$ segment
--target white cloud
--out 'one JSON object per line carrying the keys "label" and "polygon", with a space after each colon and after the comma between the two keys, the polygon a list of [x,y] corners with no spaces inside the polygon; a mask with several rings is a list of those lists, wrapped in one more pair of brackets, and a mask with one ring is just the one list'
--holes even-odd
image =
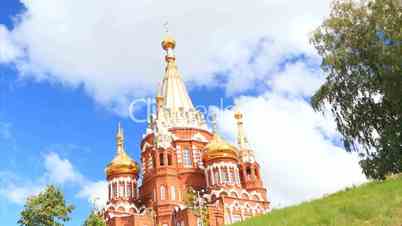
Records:
{"label": "white cloud", "polygon": [[[321,196],[355,184],[360,184],[366,180],[358,163],[359,159],[356,154],[347,153],[344,149],[336,145],[336,141],[340,139],[336,131],[334,123],[320,114],[313,111],[309,104],[299,97],[289,97],[276,92],[271,92],[258,97],[242,97],[237,100],[237,107],[245,113],[245,127],[248,137],[256,152],[256,156],[262,169],[264,180],[268,188],[268,193],[274,207],[279,207],[297,203]],[[234,138],[236,129],[232,111],[226,110],[221,115],[219,125],[223,132],[229,137]]]}
{"label": "white cloud", "polygon": [[[323,82],[323,78],[315,63],[302,58],[287,64],[273,72],[269,77],[264,80],[271,88],[260,96],[254,97],[241,96],[235,100],[236,108],[242,110],[245,115],[245,128],[252,145],[256,152],[256,156],[259,161],[268,190],[269,197],[274,207],[286,206],[322,196],[355,184],[367,181],[358,163],[360,159],[356,153],[347,153],[341,146],[341,136],[336,130],[336,125],[330,114],[323,115],[314,111],[307,100]],[[220,110],[219,126],[225,136],[234,141],[236,128],[232,110]]]}
{"label": "white cloud", "polygon": [[17,204],[22,205],[25,201],[28,196],[34,195],[39,193],[44,187],[43,181],[39,180],[34,182],[29,179],[23,179],[18,176],[12,172],[6,171],[0,171],[0,196],[2,196],[11,202]]}
{"label": "white cloud", "polygon": [[108,185],[106,181],[97,181],[95,182],[90,182],[83,186],[79,193],[78,192],[78,197],[85,198],[96,208],[98,209],[102,209],[106,205],[107,199],[107,187]]}
{"label": "white cloud", "polygon": [[13,43],[12,38],[9,31],[8,30],[5,26],[0,24],[0,63],[9,63],[15,60],[22,55],[22,52],[20,48]]}
{"label": "white cloud", "polygon": [[[243,1],[211,1],[185,2],[177,0],[167,1],[125,1],[89,0],[84,2],[79,0],[54,0],[35,1],[23,0],[26,10],[20,17],[15,29],[11,31],[3,30],[3,35],[9,40],[0,48],[4,53],[18,45],[18,54],[6,54],[9,61],[18,56],[17,65],[23,75],[34,76],[38,80],[48,79],[72,86],[82,85],[89,94],[94,96],[97,102],[104,104],[118,111],[122,111],[122,106],[126,106],[130,96],[137,96],[154,92],[157,82],[162,78],[163,68],[162,51],[159,44],[163,35],[162,25],[167,19],[171,26],[170,30],[178,40],[177,50],[178,62],[184,78],[197,84],[212,85],[214,73],[221,72],[228,72],[226,86],[229,94],[253,88],[255,80],[264,78],[269,70],[276,67],[277,62],[291,54],[303,53],[310,56],[315,54],[308,42],[308,33],[327,15],[330,0],[316,0],[294,1],[289,0]],[[23,49],[24,55],[19,54]]]}
{"label": "white cloud", "polygon": [[24,204],[27,198],[27,197],[38,194],[44,187],[35,185],[33,187],[31,186],[17,186],[13,184],[9,184],[7,188],[0,189],[0,193],[2,193],[12,202],[20,205]]}
{"label": "white cloud", "polygon": [[68,182],[77,183],[83,183],[84,179],[82,175],[77,171],[73,168],[73,166],[68,159],[61,159],[58,154],[54,153],[55,152],[50,152],[44,156],[45,161],[44,164],[46,170],[46,174],[51,182],[53,182],[59,184],[63,184]]}
{"label": "white cloud", "polygon": [[107,199],[107,181],[92,181],[81,174],[72,164],[68,159],[62,159],[57,153],[51,152],[44,156],[45,160],[44,164],[46,171],[45,175],[48,181],[61,185],[66,184],[74,184],[79,186],[79,190],[77,194],[77,197],[86,199],[92,204],[99,208],[105,206]]}
{"label": "white cloud", "polygon": [[318,89],[323,82],[324,78],[318,71],[311,68],[301,61],[299,61],[293,64],[286,64],[285,68],[280,72],[272,76],[272,80],[268,80],[268,85],[272,86],[273,92],[275,92],[296,96],[301,96],[308,97],[312,96],[314,92]]}
{"label": "white cloud", "polygon": [[44,165],[45,171],[43,175],[35,180],[18,178],[18,176],[13,173],[2,171],[0,171],[0,195],[6,198],[9,201],[21,205],[25,203],[27,197],[38,194],[40,192],[49,184],[55,184],[62,187],[65,185],[73,185],[78,187],[77,197],[87,199],[91,204],[95,204],[98,208],[102,207],[106,204],[107,198],[107,183],[104,181],[92,181],[82,175],[72,164],[68,159],[62,159],[57,153],[51,152],[43,156],[44,160]]}

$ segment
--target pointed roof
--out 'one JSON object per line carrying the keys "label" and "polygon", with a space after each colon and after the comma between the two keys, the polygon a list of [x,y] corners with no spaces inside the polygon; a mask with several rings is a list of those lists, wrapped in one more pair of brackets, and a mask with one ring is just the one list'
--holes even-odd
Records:
{"label": "pointed roof", "polygon": [[240,153],[240,159],[244,162],[254,162],[255,160],[255,156],[254,152],[251,148],[246,137],[243,125],[243,115],[240,111],[236,111],[234,115],[235,118],[237,123],[237,141]]}
{"label": "pointed roof", "polygon": [[249,148],[248,141],[245,134],[243,124],[243,115],[239,110],[235,111],[234,116],[236,120],[237,128],[237,140],[239,148],[242,149]]}
{"label": "pointed roof", "polygon": [[159,87],[157,95],[163,97],[163,102],[164,107],[170,109],[174,111],[178,110],[182,108],[186,110],[194,109],[194,107],[186,89],[185,85],[177,68],[176,61],[175,57],[173,53],[173,49],[175,48],[176,42],[171,36],[166,36],[162,42],[162,46],[166,53],[166,63],[165,74],[162,82]]}

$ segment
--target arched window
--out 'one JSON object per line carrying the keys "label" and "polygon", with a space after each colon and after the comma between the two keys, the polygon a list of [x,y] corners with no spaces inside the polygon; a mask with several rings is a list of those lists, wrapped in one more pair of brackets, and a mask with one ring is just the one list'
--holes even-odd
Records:
{"label": "arched window", "polygon": [[246,174],[247,179],[251,179],[251,173],[252,175],[251,168],[249,167],[246,168],[246,172],[247,176]]}
{"label": "arched window", "polygon": [[120,187],[119,185],[120,189],[120,196],[123,197],[125,196],[125,186],[124,182],[120,182]]}
{"label": "arched window", "polygon": [[236,184],[237,184],[237,179],[236,178],[235,171],[232,167],[230,170],[231,178],[231,183]]}
{"label": "arched window", "polygon": [[182,161],[182,157],[181,148],[178,144],[176,147],[176,153],[177,163],[179,163],[179,165]]}
{"label": "arched window", "polygon": [[172,155],[170,153],[166,156],[168,156],[168,164],[169,166],[172,165]]}
{"label": "arched window", "polygon": [[160,166],[164,166],[164,156],[162,152],[161,154],[160,152],[159,157]]}
{"label": "arched window", "polygon": [[166,198],[166,190],[165,186],[162,185],[160,188],[160,200],[165,200]]}
{"label": "arched window", "polygon": [[170,191],[171,195],[171,200],[174,200],[172,201],[176,200],[176,191],[175,186],[171,186],[171,193]]}
{"label": "arched window", "polygon": [[192,161],[190,155],[190,153],[188,149],[185,149],[183,152],[183,163],[184,167],[192,167]]}
{"label": "arched window", "polygon": [[219,184],[220,180],[219,182],[219,172],[217,171],[214,172],[214,178],[215,176],[214,180],[215,178],[215,184]]}
{"label": "arched window", "polygon": [[202,168],[203,167],[203,163],[202,163],[200,150],[196,149],[194,149],[193,152],[193,159],[198,168]]}
{"label": "arched window", "polygon": [[235,173],[236,183],[239,184],[240,184],[240,178],[238,170],[236,168]]}
{"label": "arched window", "polygon": [[132,189],[131,182],[127,182],[126,185],[127,197],[130,198],[132,197]]}
{"label": "arched window", "polygon": [[108,196],[110,200],[112,198],[111,194],[112,196],[112,187],[110,183],[109,182],[108,189]]}
{"label": "arched window", "polygon": [[260,177],[260,173],[258,168],[255,168],[255,175],[258,180]]}
{"label": "arched window", "polygon": [[113,197],[116,198],[117,196],[117,184],[115,183],[114,182],[112,188],[113,186]]}
{"label": "arched window", "polygon": [[223,167],[222,172],[222,180],[224,181],[221,181],[225,184],[228,183],[228,174],[225,167],[224,169]]}
{"label": "arched window", "polygon": [[156,162],[154,156],[151,156],[152,162],[153,169],[154,168],[156,168]]}
{"label": "arched window", "polygon": [[247,175],[251,175],[251,168],[249,167],[247,167],[246,171]]}

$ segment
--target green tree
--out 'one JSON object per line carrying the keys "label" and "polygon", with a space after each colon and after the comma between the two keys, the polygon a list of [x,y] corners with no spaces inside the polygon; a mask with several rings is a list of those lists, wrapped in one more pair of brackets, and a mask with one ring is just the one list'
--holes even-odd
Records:
{"label": "green tree", "polygon": [[52,185],[45,188],[42,192],[35,196],[32,196],[28,198],[24,207],[24,208],[20,214],[20,218],[17,223],[22,226],[61,226],[64,224],[60,222],[66,222],[70,220],[69,216],[74,208],[73,206],[65,202],[63,193],[59,189]]}
{"label": "green tree", "polygon": [[202,221],[202,225],[204,226],[208,226],[209,224],[209,217],[207,204],[207,200],[204,198],[202,196],[203,191],[197,191],[192,188],[193,187],[188,187],[185,193],[184,194],[184,202],[187,207],[191,209],[195,216],[199,217]]}
{"label": "green tree", "polygon": [[310,100],[315,110],[325,112],[328,105],[335,118],[338,131],[342,134],[345,148],[349,151],[358,151],[362,157],[361,165],[365,174],[369,177],[377,179],[384,179],[387,174],[402,172],[402,21],[402,8],[400,0],[334,0],[329,17],[314,32],[311,38],[311,42],[323,59],[321,67],[327,76],[326,81]]}
{"label": "green tree", "polygon": [[84,226],[106,226],[106,224],[103,218],[98,214],[93,211],[92,211],[88,217],[85,221],[83,225]]}

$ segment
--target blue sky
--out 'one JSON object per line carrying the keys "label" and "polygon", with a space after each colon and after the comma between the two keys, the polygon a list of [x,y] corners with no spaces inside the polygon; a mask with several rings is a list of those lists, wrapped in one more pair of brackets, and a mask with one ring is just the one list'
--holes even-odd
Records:
{"label": "blue sky", "polygon": [[[43,175],[43,156],[50,152],[56,152],[63,158],[67,158],[87,177],[95,179],[104,179],[103,169],[114,153],[114,129],[118,120],[122,121],[126,127],[127,131],[142,131],[144,126],[138,124],[126,123],[127,120],[121,118],[96,106],[92,100],[78,89],[70,89],[51,85],[47,83],[38,83],[30,81],[19,81],[15,71],[6,67],[0,67],[0,91],[0,122],[7,123],[10,136],[0,139],[0,147],[2,151],[2,157],[0,161],[1,171],[11,172],[24,180],[35,180]],[[74,213],[74,220],[82,219],[89,210],[88,201],[75,198],[75,191],[79,188],[66,186],[67,199],[78,207]],[[22,206],[11,204],[2,198],[0,216],[3,220],[4,225],[15,225],[18,212]],[[127,146],[130,150],[138,147],[139,133],[127,133]],[[70,225],[78,225],[76,221]]]}
{"label": "blue sky", "polygon": [[[164,21],[169,20],[171,33],[177,38],[176,54],[179,68],[190,92],[194,105],[219,106],[222,99],[225,107],[233,104],[245,113],[246,131],[261,163],[265,182],[269,189],[269,195],[275,207],[290,205],[366,181],[358,165],[358,156],[345,152],[339,144],[340,138],[330,115],[326,117],[313,111],[307,101],[325,78],[319,67],[320,59],[308,42],[308,33],[321,23],[328,10],[329,1],[309,0],[302,3],[270,0],[256,5],[230,1],[231,8],[226,8],[229,2],[204,1],[191,4],[173,1],[169,3],[156,1],[120,2],[113,5],[108,1],[53,0],[35,1],[20,1],[5,0],[0,3],[0,148],[2,155],[0,162],[0,216],[3,225],[15,225],[25,196],[35,193],[47,183],[55,183],[65,192],[67,200],[77,206],[68,225],[80,225],[91,208],[88,191],[98,191],[104,181],[104,167],[112,158],[115,152],[115,133],[117,122],[122,121],[126,134],[126,149],[138,161],[140,139],[145,130],[145,123],[134,123],[128,116],[128,104],[137,98],[152,97],[163,74],[163,51],[160,46]],[[216,109],[220,116],[217,128],[225,137],[233,142],[235,129],[232,110]],[[145,108],[140,108],[135,114],[144,114]]]}
{"label": "blue sky", "polygon": [[[0,126],[0,130],[7,130],[7,137],[0,136],[0,147],[2,154],[0,161],[0,171],[13,173],[20,180],[36,180],[41,177],[44,171],[43,161],[45,155],[54,152],[64,159],[68,159],[83,175],[94,180],[104,180],[104,167],[112,158],[115,152],[115,131],[118,121],[122,123],[126,132],[126,147],[130,154],[138,161],[139,155],[139,142],[146,127],[145,123],[134,123],[126,117],[121,117],[97,104],[80,88],[72,88],[46,82],[37,82],[31,79],[23,80],[19,79],[16,71],[13,65],[1,65],[0,70]],[[78,186],[62,185],[61,187],[66,193],[66,199],[77,207],[72,215],[73,220],[67,225],[78,225],[89,211],[91,206],[85,198],[77,198]],[[19,204],[15,204],[0,196],[2,200],[0,207],[0,217],[5,225],[14,225],[18,218],[18,213],[23,207]],[[219,90],[198,88],[191,93],[195,105],[202,104],[219,104],[218,96],[225,94]],[[232,102],[231,98],[227,98],[224,103],[228,104]],[[143,114],[144,110],[138,113]]]}
{"label": "blue sky", "polygon": [[[93,180],[104,180],[104,167],[112,158],[115,152],[115,131],[117,122],[121,121],[126,132],[126,146],[131,156],[138,160],[139,156],[139,142],[146,127],[145,123],[132,123],[128,118],[120,116],[99,105],[79,87],[67,87],[49,82],[39,82],[32,78],[28,79],[20,79],[17,70],[13,64],[0,65],[0,126],[1,134],[7,130],[7,136],[0,136],[0,147],[2,154],[0,161],[0,172],[12,174],[21,186],[25,186],[26,181],[35,181],[42,177],[45,170],[43,164],[44,156],[52,152],[56,153],[63,159],[68,159],[80,173]],[[91,205],[85,198],[78,198],[76,194],[79,190],[79,186],[65,184],[60,186],[66,194],[67,201],[73,203],[76,207],[72,216],[72,221],[66,225],[79,225],[90,211]],[[4,196],[0,196],[0,216],[3,225],[15,225],[22,205],[11,202]],[[192,93],[194,104],[219,103],[217,96],[222,96],[223,91],[203,88],[196,88]],[[1,2],[0,13],[0,23],[12,28],[12,17],[22,10],[22,5],[14,1]],[[9,181],[0,181],[2,186]],[[231,97],[226,101],[231,104]],[[144,110],[138,113],[143,114]]]}

